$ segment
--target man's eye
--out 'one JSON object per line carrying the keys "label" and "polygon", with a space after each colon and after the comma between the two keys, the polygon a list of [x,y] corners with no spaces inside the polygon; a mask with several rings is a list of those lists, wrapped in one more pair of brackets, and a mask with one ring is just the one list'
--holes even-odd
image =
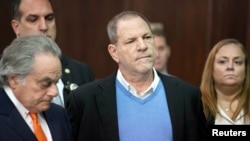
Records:
{"label": "man's eye", "polygon": [[159,51],[163,51],[164,49],[164,47],[162,47],[158,48]]}
{"label": "man's eye", "polygon": [[51,21],[55,20],[54,19],[54,15],[50,15],[46,17],[46,20]]}
{"label": "man's eye", "polygon": [[51,84],[51,82],[42,82],[41,85],[42,88],[48,88]]}
{"label": "man's eye", "polygon": [[130,40],[126,42],[126,44],[130,44],[134,42],[134,40]]}
{"label": "man's eye", "polygon": [[30,17],[26,19],[28,20],[26,21],[33,22],[34,22],[38,19],[35,17]]}
{"label": "man's eye", "polygon": [[152,39],[152,37],[153,36],[149,35],[144,38],[146,39]]}

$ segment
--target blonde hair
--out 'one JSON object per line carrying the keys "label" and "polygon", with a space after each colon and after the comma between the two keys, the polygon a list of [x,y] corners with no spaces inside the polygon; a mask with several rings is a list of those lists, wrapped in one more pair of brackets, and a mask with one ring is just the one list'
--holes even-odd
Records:
{"label": "blonde hair", "polygon": [[203,106],[205,115],[208,121],[209,120],[210,120],[219,112],[217,106],[217,95],[215,91],[213,79],[213,72],[214,66],[215,56],[222,46],[229,44],[234,44],[236,45],[243,51],[245,59],[245,80],[243,81],[241,94],[236,97],[234,97],[234,99],[239,98],[239,102],[237,107],[232,117],[232,120],[235,120],[237,116],[243,108],[245,118],[243,119],[248,120],[250,119],[250,95],[249,97],[250,91],[250,83],[249,64],[248,55],[246,50],[244,47],[238,40],[234,39],[224,39],[215,44],[215,45],[210,52],[207,58],[204,68],[200,87],[202,95]]}

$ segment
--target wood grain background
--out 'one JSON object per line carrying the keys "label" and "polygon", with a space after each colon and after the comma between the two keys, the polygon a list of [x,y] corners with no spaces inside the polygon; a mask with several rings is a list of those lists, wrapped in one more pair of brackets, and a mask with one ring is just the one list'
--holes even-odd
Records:
{"label": "wood grain background", "polygon": [[[116,63],[112,60],[107,51],[108,39],[106,31],[106,24],[113,16],[122,11],[127,10],[135,10],[142,13],[152,22],[159,22],[163,23],[168,37],[168,41],[172,49],[172,54],[168,65],[169,73],[170,73],[184,80],[199,86],[204,64],[208,53],[214,44],[218,41],[225,38],[235,38],[241,41],[247,48],[250,52],[250,1],[248,0],[108,0],[110,1],[102,0],[52,0],[56,16],[58,33],[56,39],[64,54],[89,64],[93,71],[96,79],[104,77],[114,71],[117,67]],[[10,11],[11,0],[0,0],[0,53],[15,37],[14,33],[10,25],[11,18]]]}

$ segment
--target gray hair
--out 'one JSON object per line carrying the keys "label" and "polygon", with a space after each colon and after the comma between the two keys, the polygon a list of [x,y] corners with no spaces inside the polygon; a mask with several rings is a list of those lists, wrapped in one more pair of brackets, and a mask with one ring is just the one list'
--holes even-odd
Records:
{"label": "gray hair", "polygon": [[134,11],[125,11],[123,12],[122,12],[117,15],[110,20],[107,26],[107,31],[109,39],[111,44],[116,44],[118,39],[117,34],[117,23],[121,20],[127,19],[133,17],[139,17],[143,19],[148,25],[150,29],[151,33],[152,31],[150,25],[150,23],[145,16],[144,17],[141,13]]}
{"label": "gray hair", "polygon": [[52,40],[49,38],[42,35],[32,35],[30,36],[25,36],[14,39],[10,45],[5,48],[2,57],[0,61],[0,86],[7,85],[9,85],[7,80],[9,76],[14,75],[19,76],[17,77],[23,78],[29,74],[33,69],[35,55],[38,53],[51,54],[58,57],[58,59],[61,55],[61,51],[57,44]]}

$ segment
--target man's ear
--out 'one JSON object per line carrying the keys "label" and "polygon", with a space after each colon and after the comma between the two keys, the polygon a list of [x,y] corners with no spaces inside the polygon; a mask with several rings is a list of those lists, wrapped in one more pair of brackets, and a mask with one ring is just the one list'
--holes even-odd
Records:
{"label": "man's ear", "polygon": [[19,31],[19,21],[15,20],[11,20],[11,24],[12,28],[15,33],[18,38],[20,34]]}
{"label": "man's ear", "polygon": [[114,61],[118,63],[119,61],[119,59],[117,55],[117,49],[116,45],[113,44],[109,44],[108,47],[108,51],[110,55],[113,59]]}
{"label": "man's ear", "polygon": [[8,82],[10,87],[14,89],[15,89],[18,84],[18,80],[16,76],[12,75],[8,77]]}

